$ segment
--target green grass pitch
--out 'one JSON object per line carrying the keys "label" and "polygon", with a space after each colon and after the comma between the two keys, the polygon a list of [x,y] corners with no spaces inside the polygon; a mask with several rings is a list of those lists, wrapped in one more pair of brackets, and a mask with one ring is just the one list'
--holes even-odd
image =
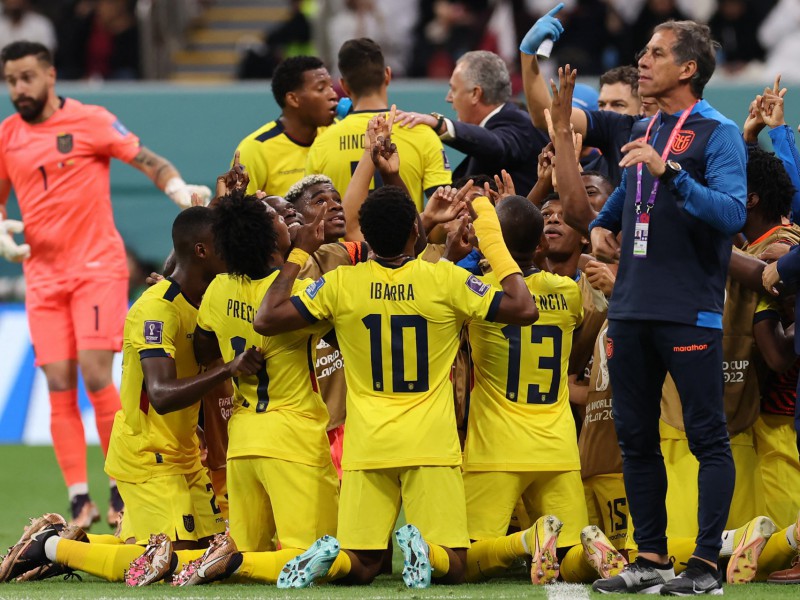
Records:
{"label": "green grass pitch", "polygon": [[[515,598],[561,600],[595,597],[586,586],[557,585],[544,588],[533,588],[526,578],[497,580],[488,583],[458,586],[435,586],[427,590],[407,590],[399,574],[403,566],[395,552],[394,575],[380,577],[372,586],[365,588],[348,588],[327,585],[307,590],[282,590],[261,585],[238,585],[220,584],[181,590],[159,585],[132,590],[121,584],[110,584],[89,576],[83,576],[83,581],[55,579],[34,583],[20,584],[14,583],[0,584],[0,599],[35,598],[45,600],[65,598],[109,599],[134,598],[174,598],[191,599],[204,598],[269,599],[273,598],[312,599],[334,598],[349,599],[481,599],[502,600]],[[29,517],[48,512],[68,513],[66,493],[51,447],[0,446],[0,488],[3,500],[0,521],[0,548],[4,549],[15,543]],[[800,586],[772,586],[764,584],[752,584],[741,586],[725,586],[724,597],[736,599],[800,598]],[[103,516],[108,502],[107,481],[102,472],[102,457],[98,447],[89,447],[89,475],[92,495]],[[91,531],[104,534],[110,530],[104,525],[98,524]]]}

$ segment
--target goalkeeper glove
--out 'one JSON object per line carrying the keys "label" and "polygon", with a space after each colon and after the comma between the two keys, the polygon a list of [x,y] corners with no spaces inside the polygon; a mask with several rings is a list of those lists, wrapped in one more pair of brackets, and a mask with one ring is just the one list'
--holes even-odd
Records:
{"label": "goalkeeper glove", "polygon": [[13,234],[22,233],[24,229],[24,225],[21,221],[15,220],[5,220],[0,217],[0,256],[12,262],[22,262],[30,257],[30,246],[27,244],[17,244],[13,238]]}
{"label": "goalkeeper glove", "polygon": [[201,185],[194,185],[188,184],[179,177],[173,177],[165,185],[164,192],[176,205],[182,209],[188,208],[192,206],[192,194],[198,194],[203,206],[207,206],[211,198],[211,191],[207,186]]}
{"label": "goalkeeper glove", "polygon": [[526,54],[532,55],[537,53],[537,50],[545,39],[558,40],[560,36],[564,31],[564,27],[555,16],[564,7],[564,3],[560,3],[545,15],[541,17],[527,33],[524,37],[520,45],[520,51]]}

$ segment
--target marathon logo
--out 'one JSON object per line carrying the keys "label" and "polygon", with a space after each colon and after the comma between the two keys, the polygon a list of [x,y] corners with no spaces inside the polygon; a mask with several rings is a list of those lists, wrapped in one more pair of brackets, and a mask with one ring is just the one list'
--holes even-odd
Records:
{"label": "marathon logo", "polygon": [[678,352],[682,353],[685,352],[689,352],[702,351],[708,349],[708,344],[693,344],[685,346],[673,346],[673,352]]}
{"label": "marathon logo", "polygon": [[689,148],[695,137],[695,132],[688,130],[679,131],[674,140],[670,151],[674,154],[681,154]]}

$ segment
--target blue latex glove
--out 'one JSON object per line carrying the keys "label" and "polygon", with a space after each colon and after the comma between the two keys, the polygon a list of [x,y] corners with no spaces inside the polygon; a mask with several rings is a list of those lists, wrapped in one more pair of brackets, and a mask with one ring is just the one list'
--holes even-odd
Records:
{"label": "blue latex glove", "polygon": [[343,97],[339,99],[336,110],[336,114],[339,119],[342,119],[347,116],[352,109],[352,100],[348,97]]}
{"label": "blue latex glove", "polygon": [[520,45],[519,50],[526,54],[535,55],[539,47],[544,40],[549,38],[556,42],[564,31],[563,24],[554,16],[565,7],[563,1],[549,11],[546,15],[542,16],[527,33],[524,37]]}

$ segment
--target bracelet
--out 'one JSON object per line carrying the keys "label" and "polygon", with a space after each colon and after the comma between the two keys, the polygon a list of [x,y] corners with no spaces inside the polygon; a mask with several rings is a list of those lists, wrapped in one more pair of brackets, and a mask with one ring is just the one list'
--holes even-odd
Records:
{"label": "bracelet", "polygon": [[293,248],[286,260],[286,263],[292,263],[297,265],[302,268],[306,263],[310,256],[307,252],[303,250],[298,248]]}

